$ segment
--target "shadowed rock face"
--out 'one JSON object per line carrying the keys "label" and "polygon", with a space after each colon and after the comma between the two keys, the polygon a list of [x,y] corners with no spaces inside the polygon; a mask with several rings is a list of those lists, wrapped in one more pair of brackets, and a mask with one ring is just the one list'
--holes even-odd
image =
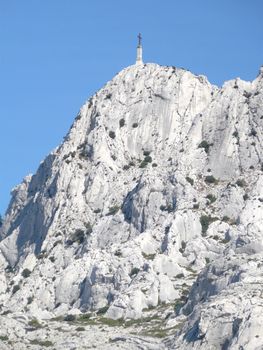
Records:
{"label": "shadowed rock face", "polygon": [[[127,67],[111,80],[82,107],[63,143],[42,162],[36,174],[28,177],[15,189],[1,229],[1,276],[0,287],[3,310],[22,310],[26,307],[29,315],[45,318],[64,314],[73,310],[90,311],[108,307],[106,316],[113,319],[138,319],[144,315],[144,310],[175,302],[180,306],[167,322],[184,322],[183,328],[166,346],[178,349],[208,349],[207,344],[214,349],[237,349],[241,345],[247,350],[261,347],[260,337],[248,336],[258,332],[257,324],[262,317],[262,304],[252,282],[261,276],[258,267],[262,263],[263,193],[262,137],[263,127],[263,77],[262,73],[252,82],[245,82],[238,79],[225,83],[221,89],[210,84],[205,77],[172,67],[162,67],[154,64]],[[20,273],[28,268],[31,272],[25,280]],[[12,288],[14,284],[21,288],[14,293]],[[247,298],[256,300],[247,305]],[[250,314],[251,323],[244,321]],[[28,306],[28,297],[34,300]]]}

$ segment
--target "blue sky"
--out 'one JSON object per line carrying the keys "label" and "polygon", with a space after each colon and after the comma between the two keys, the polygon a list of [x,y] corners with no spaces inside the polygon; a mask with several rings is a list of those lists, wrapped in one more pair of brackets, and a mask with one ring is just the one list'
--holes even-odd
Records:
{"label": "blue sky", "polygon": [[263,0],[116,0],[0,0],[0,107],[1,129],[0,213],[4,214],[10,198],[9,191],[29,173],[35,172],[41,160],[62,141],[81,105],[95,92],[123,68],[134,63],[136,51],[137,33],[141,32],[143,36],[144,61],[187,68],[195,73],[206,75],[211,82],[220,85],[225,81],[239,76],[246,80],[254,80],[263,61],[263,27],[262,22]]}

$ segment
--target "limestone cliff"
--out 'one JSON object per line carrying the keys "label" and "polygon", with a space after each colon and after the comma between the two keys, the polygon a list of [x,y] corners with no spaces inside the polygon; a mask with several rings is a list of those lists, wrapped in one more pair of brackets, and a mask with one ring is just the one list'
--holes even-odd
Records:
{"label": "limestone cliff", "polygon": [[[152,64],[130,66],[124,69],[91,98],[81,109],[63,143],[42,162],[36,174],[25,178],[15,189],[1,229],[0,256],[1,269],[0,294],[3,314],[25,312],[27,316],[45,319],[69,314],[103,313],[105,319],[121,320],[144,319],[147,313],[161,320],[165,339],[157,348],[165,347],[179,349],[261,349],[263,336],[262,323],[263,300],[259,286],[262,286],[263,194],[263,72],[252,82],[245,82],[239,79],[227,82],[221,88],[211,85],[204,76],[197,76],[186,70]],[[145,349],[155,346],[141,339]],[[138,348],[134,339],[126,348]]]}

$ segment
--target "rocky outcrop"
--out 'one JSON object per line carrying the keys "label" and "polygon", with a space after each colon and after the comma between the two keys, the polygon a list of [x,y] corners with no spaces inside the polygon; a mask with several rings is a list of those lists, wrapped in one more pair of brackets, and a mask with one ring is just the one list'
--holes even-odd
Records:
{"label": "rocky outcrop", "polygon": [[153,313],[163,307],[170,311],[157,313],[169,335],[165,343],[169,348],[240,349],[250,349],[262,346],[260,328],[261,297],[254,284],[255,279],[260,283],[260,269],[262,257],[263,197],[262,187],[263,79],[262,71],[253,82],[245,82],[239,79],[227,82],[221,88],[211,85],[205,77],[194,75],[186,70],[149,64],[128,67],[111,80],[82,107],[63,143],[43,161],[35,175],[26,177],[22,184],[16,187],[2,226],[0,248],[1,279],[0,284],[2,312],[26,312],[29,318],[47,319],[68,314],[101,313],[109,320],[143,320],[147,311]]}

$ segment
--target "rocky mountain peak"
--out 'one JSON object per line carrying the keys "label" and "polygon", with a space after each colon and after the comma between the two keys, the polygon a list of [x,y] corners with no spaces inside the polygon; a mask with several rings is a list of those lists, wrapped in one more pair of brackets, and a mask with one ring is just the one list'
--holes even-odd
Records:
{"label": "rocky mountain peak", "polygon": [[[248,341],[241,335],[241,328],[247,335],[249,327],[242,314],[250,315],[255,332],[262,304],[252,281],[262,281],[257,267],[262,265],[262,221],[263,189],[262,164],[263,88],[262,71],[252,83],[237,79],[227,82],[220,88],[210,84],[205,76],[197,76],[186,70],[154,64],[140,64],[125,68],[83,105],[63,143],[44,160],[35,174],[27,177],[12,192],[13,196],[1,228],[0,259],[2,274],[0,285],[2,312],[12,313],[26,312],[27,317],[36,317],[41,320],[73,314],[80,318],[89,313],[96,324],[106,320],[124,321],[145,319],[147,313],[162,325],[165,336],[172,336],[157,345],[181,349],[204,348],[203,338],[219,350],[224,342],[241,345]],[[261,343],[259,339],[248,336],[251,347]],[[255,300],[247,306],[247,298]],[[236,300],[239,294],[241,306]],[[208,326],[213,323],[212,331]]]}

